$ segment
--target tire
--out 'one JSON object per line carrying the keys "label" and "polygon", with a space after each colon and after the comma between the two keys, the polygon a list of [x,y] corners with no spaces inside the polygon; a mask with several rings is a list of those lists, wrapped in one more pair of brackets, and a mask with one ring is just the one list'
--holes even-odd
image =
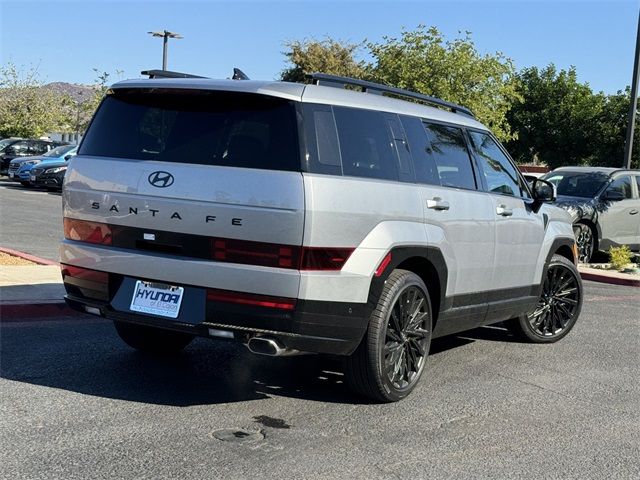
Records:
{"label": "tire", "polygon": [[[432,310],[428,290],[422,279],[412,272],[401,270],[394,270],[385,282],[383,290],[375,308],[371,315],[367,332],[357,349],[345,362],[345,375],[347,383],[354,392],[377,402],[393,402],[403,399],[415,388],[423,372],[431,341],[432,321]],[[408,303],[410,308],[406,309]]]}
{"label": "tire", "polygon": [[554,343],[565,337],[574,326],[580,314],[583,296],[583,288],[579,272],[574,264],[564,257],[556,254],[552,258],[546,271],[538,304],[535,310],[505,322],[508,329],[519,339],[533,343]]}
{"label": "tire", "polygon": [[582,223],[577,223],[573,225],[574,234],[576,239],[576,244],[578,248],[578,260],[582,263],[587,263],[591,262],[597,250],[596,246],[597,238],[595,232],[589,225]]}
{"label": "tire", "polygon": [[139,325],[118,321],[114,321],[114,325],[119,336],[126,344],[135,349],[143,352],[159,354],[164,353],[174,353],[182,350],[193,340],[194,336],[184,333],[161,329],[154,327]]}

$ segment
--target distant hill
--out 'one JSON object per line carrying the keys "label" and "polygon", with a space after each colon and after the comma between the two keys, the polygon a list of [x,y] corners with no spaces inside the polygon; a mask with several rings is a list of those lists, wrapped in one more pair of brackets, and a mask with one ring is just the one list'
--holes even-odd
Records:
{"label": "distant hill", "polygon": [[59,94],[64,94],[68,95],[75,100],[79,100],[82,104],[93,96],[95,88],[89,85],[67,83],[65,82],[53,82],[43,86],[43,88]]}

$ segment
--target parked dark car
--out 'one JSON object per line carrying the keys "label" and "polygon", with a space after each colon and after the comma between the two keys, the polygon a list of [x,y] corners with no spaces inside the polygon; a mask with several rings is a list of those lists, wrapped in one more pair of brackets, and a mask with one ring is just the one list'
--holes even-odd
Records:
{"label": "parked dark car", "polygon": [[65,173],[66,173],[68,163],[68,159],[67,161],[52,162],[39,164],[31,169],[30,174],[30,185],[37,188],[46,188],[49,190],[61,190]]}
{"label": "parked dark car", "polygon": [[11,161],[8,172],[9,178],[21,183],[24,186],[30,186],[30,172],[32,168],[39,164],[50,164],[63,162],[76,155],[77,145],[64,145],[53,149],[41,156],[16,158]]}
{"label": "parked dark car", "polygon": [[8,172],[10,162],[15,158],[41,155],[59,146],[66,145],[68,142],[60,142],[48,140],[36,139],[23,139],[6,146],[0,155],[0,174],[6,175]]}
{"label": "parked dark car", "polygon": [[627,245],[632,250],[640,250],[640,170],[619,169],[599,167],[562,167],[546,174],[542,178],[555,185],[557,192],[556,204],[570,213],[573,220],[580,262],[589,262],[596,252],[615,246]]}

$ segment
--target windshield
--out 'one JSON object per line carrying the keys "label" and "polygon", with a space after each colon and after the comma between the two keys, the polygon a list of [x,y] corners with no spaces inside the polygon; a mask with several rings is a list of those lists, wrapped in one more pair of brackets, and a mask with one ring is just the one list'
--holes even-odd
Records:
{"label": "windshield", "polygon": [[130,159],[267,169],[300,171],[295,110],[292,102],[263,95],[231,92],[166,89],[118,89],[104,100],[97,112],[83,141],[79,154],[84,155],[126,158]]}
{"label": "windshield", "polygon": [[76,146],[74,145],[63,145],[65,146],[60,146],[44,154],[43,157],[59,157],[64,155],[72,150],[76,148]]}
{"label": "windshield", "polygon": [[601,172],[550,172],[542,178],[555,185],[557,190],[557,195],[562,196],[568,196],[588,198],[594,197],[598,193],[608,180],[608,175]]}
{"label": "windshield", "polygon": [[3,139],[5,140],[0,140],[0,149],[2,149],[12,143],[16,142],[16,140],[14,139]]}

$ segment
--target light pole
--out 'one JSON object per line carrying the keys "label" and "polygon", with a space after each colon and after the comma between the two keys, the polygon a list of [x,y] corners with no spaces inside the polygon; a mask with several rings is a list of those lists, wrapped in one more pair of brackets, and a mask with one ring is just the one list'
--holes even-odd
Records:
{"label": "light pole", "polygon": [[165,30],[157,32],[148,31],[147,33],[155,37],[159,37],[163,38],[163,58],[162,69],[167,71],[167,56],[168,40],[169,38],[182,39],[183,37],[179,34]]}
{"label": "light pole", "polygon": [[630,102],[630,106],[624,156],[624,168],[631,169],[631,162],[634,130],[637,105],[639,72],[640,44],[640,16],[639,14],[638,23],[635,56]]}

